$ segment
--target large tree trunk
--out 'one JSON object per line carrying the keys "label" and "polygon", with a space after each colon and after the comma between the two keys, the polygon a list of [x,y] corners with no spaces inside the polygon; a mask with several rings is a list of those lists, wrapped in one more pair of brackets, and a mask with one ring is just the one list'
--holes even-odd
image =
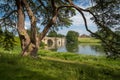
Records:
{"label": "large tree trunk", "polygon": [[30,35],[31,43],[29,47],[30,47],[30,53],[32,56],[36,56],[39,48],[39,42],[40,44],[37,32],[36,23],[36,18],[31,9],[27,1],[28,0],[22,0],[23,3],[25,7],[30,20],[31,26],[31,34]]}
{"label": "large tree trunk", "polygon": [[21,46],[22,50],[21,55],[27,55],[27,49],[30,43],[30,39],[28,34],[27,33],[27,32],[24,27],[24,21],[25,23],[24,16],[24,15],[21,2],[20,0],[16,0],[16,3],[18,11],[18,19],[17,28],[20,40],[21,44]]}
{"label": "large tree trunk", "polygon": [[[39,48],[39,45],[42,40],[47,33],[50,28],[56,21],[58,12],[57,8],[54,2],[54,1],[51,0],[52,5],[54,10],[53,11],[53,16],[44,29],[40,35],[38,36],[36,28],[36,18],[31,9],[27,1],[28,0],[16,0],[16,4],[18,9],[18,22],[17,27],[21,43],[22,51],[21,55],[22,54],[24,56],[30,55],[32,56],[36,56]],[[24,15],[23,7],[25,7],[31,23],[31,33],[32,34],[28,35],[27,30],[26,32],[24,25],[25,27],[24,22],[25,24]]]}
{"label": "large tree trunk", "polygon": [[35,37],[29,37],[29,36],[25,28],[25,24],[24,26],[25,21],[24,18],[23,5],[21,1],[22,0],[16,0],[16,3],[18,11],[18,19],[17,28],[20,40],[21,44],[22,51],[21,54],[22,56],[26,56],[30,55],[35,56],[38,50],[39,46],[38,39]]}

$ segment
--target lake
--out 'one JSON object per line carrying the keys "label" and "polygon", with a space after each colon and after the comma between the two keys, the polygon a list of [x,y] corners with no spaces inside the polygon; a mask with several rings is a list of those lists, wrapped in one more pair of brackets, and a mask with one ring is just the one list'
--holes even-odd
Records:
{"label": "lake", "polygon": [[50,50],[60,52],[72,52],[77,54],[81,54],[94,55],[105,55],[105,53],[102,47],[99,43],[90,43],[92,44],[88,43],[83,43],[79,44],[75,44],[77,45],[71,44],[73,45],[67,45],[67,44],[60,47],[55,47],[51,49],[49,47]]}

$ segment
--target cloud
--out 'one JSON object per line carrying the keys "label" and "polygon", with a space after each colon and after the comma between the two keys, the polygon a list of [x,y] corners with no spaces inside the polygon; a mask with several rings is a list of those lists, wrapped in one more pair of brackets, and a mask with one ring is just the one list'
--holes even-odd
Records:
{"label": "cloud", "polygon": [[30,27],[30,23],[27,19],[25,22],[25,29],[29,29]]}
{"label": "cloud", "polygon": [[79,0],[75,2],[75,4],[82,8],[87,8],[91,6],[92,6],[92,4],[91,0]]}
{"label": "cloud", "polygon": [[[86,32],[84,21],[80,13],[76,11],[77,14],[73,17],[71,19],[73,20],[73,24],[68,28],[64,28],[64,29],[58,31],[58,33],[60,33],[66,35],[68,31],[72,30],[77,32],[81,35],[82,34],[89,34],[87,35],[91,34],[87,31]],[[89,13],[84,13],[87,21],[88,28],[94,32],[97,30],[97,25],[96,27],[95,22],[94,24],[92,20],[89,19],[92,17]]]}
{"label": "cloud", "polygon": [[[74,17],[70,18],[73,20],[73,25],[71,27],[75,26],[74,27],[73,30],[75,30],[79,32],[81,34],[89,34],[89,32],[87,32],[85,28],[85,24],[83,19],[81,15],[78,11],[75,12],[77,13]],[[86,18],[88,27],[91,31],[95,32],[97,29],[97,27],[95,23],[91,20],[89,19],[93,16],[88,13],[84,13]],[[79,27],[79,28],[78,29],[78,27]],[[74,29],[75,28],[77,29]],[[79,29],[80,29],[80,30],[79,31]]]}
{"label": "cloud", "polygon": [[65,35],[67,34],[67,32],[71,30],[74,31],[78,32],[80,35],[83,34],[89,34],[89,32],[87,32],[83,26],[70,26],[69,28],[59,29],[58,33]]}
{"label": "cloud", "polygon": [[[77,14],[73,17],[71,18],[73,21],[73,25],[76,26],[80,26],[80,25],[84,26],[84,21],[80,13],[76,11]],[[88,25],[91,26],[96,25],[93,23],[94,22],[89,19],[92,17],[89,13],[85,13],[85,15],[87,22]]]}

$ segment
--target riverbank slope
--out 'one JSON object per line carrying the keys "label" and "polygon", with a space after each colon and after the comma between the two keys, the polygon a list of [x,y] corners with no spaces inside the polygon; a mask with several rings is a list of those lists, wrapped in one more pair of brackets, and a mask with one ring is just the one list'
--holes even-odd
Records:
{"label": "riverbank slope", "polygon": [[0,52],[0,80],[99,80],[119,80],[120,78],[120,59],[115,60],[107,59],[104,57],[81,55],[76,54],[72,53],[67,53],[53,52],[45,50],[40,50],[39,53],[39,57],[35,59],[34,58],[26,57],[21,57],[16,53],[12,54],[8,52]]}

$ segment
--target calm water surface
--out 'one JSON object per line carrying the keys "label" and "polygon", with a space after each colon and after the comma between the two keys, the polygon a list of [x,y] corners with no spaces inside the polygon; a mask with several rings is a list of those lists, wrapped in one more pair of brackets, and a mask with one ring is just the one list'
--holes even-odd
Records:
{"label": "calm water surface", "polygon": [[59,52],[73,52],[78,54],[82,54],[95,55],[105,55],[105,53],[101,45],[99,44],[93,44],[85,43],[81,43],[83,44],[73,45],[66,45],[59,47],[57,47],[50,50],[53,50]]}

